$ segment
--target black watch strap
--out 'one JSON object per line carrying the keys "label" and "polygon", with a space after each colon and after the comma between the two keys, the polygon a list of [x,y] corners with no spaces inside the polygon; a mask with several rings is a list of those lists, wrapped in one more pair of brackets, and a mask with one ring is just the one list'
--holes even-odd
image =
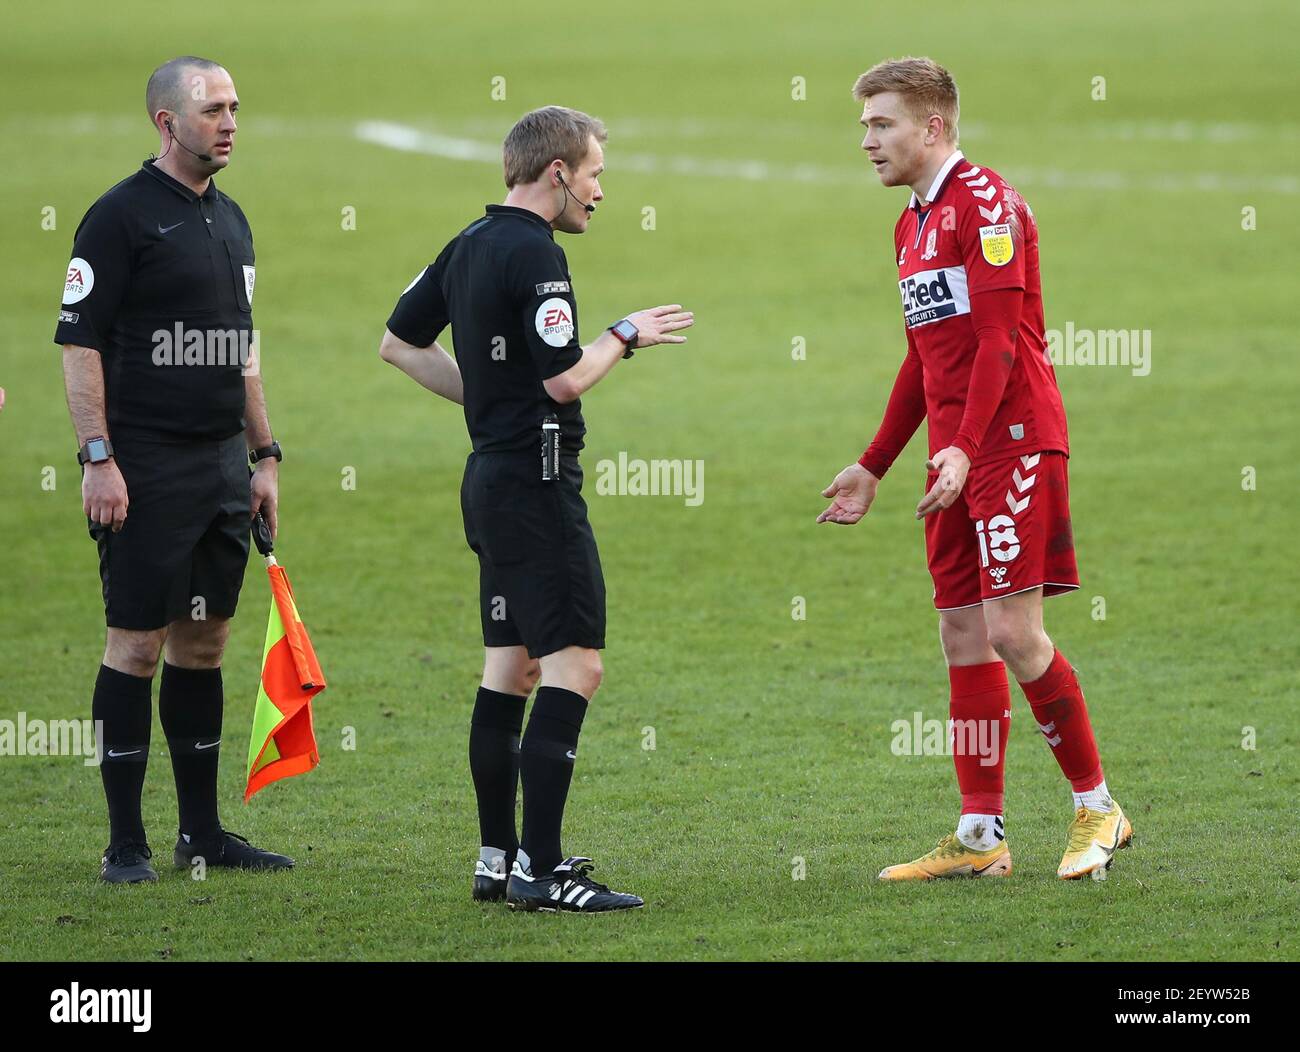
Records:
{"label": "black watch strap", "polygon": [[77,453],[77,458],[79,465],[102,463],[114,457],[114,451],[110,440],[104,436],[96,436],[87,440]]}
{"label": "black watch strap", "polygon": [[638,341],[639,335],[637,328],[630,320],[624,318],[609,327],[609,331],[624,344],[625,350],[622,358],[629,358],[633,356],[633,348]]}
{"label": "black watch strap", "polygon": [[254,464],[261,460],[273,458],[278,462],[283,460],[281,446],[274,440],[270,445],[249,451],[249,461]]}

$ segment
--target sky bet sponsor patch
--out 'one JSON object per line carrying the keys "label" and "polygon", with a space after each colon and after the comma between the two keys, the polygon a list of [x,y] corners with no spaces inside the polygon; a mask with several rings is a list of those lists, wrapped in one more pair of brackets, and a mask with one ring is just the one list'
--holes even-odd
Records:
{"label": "sky bet sponsor patch", "polygon": [[923,271],[899,280],[899,284],[906,325],[909,329],[961,315],[970,313],[966,271],[964,266]]}
{"label": "sky bet sponsor patch", "polygon": [[1010,262],[1014,254],[1014,246],[1009,223],[979,227],[981,247],[984,259],[992,265],[1000,267]]}

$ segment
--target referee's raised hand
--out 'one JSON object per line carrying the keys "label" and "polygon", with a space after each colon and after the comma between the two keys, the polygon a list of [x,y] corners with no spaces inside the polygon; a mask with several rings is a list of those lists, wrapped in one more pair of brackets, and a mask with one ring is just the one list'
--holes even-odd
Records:
{"label": "referee's raised hand", "polygon": [[630,315],[626,318],[638,329],[638,338],[635,345],[638,349],[666,343],[679,344],[686,342],[688,337],[671,335],[679,330],[692,327],[694,318],[693,312],[683,310],[681,304],[671,304],[643,310]]}
{"label": "referee's raised hand", "polygon": [[121,531],[127,516],[128,495],[125,481],[115,460],[111,458],[101,463],[86,463],[82,482],[83,511],[95,525],[110,526],[114,533]]}

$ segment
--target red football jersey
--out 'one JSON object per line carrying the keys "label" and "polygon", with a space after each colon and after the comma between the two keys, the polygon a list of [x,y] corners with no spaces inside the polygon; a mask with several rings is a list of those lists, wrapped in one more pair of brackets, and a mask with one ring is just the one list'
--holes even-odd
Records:
{"label": "red football jersey", "polygon": [[907,337],[919,356],[923,371],[930,454],[951,444],[961,425],[977,342],[970,314],[970,294],[1001,289],[1024,289],[1022,314],[1016,329],[1016,354],[1003,396],[973,463],[1044,451],[1068,452],[1066,419],[1052,364],[1047,354],[1040,282],[1037,227],[1031,211],[1019,194],[992,170],[972,164],[957,150],[936,177],[928,206],[921,209],[914,193],[895,228],[895,244]]}

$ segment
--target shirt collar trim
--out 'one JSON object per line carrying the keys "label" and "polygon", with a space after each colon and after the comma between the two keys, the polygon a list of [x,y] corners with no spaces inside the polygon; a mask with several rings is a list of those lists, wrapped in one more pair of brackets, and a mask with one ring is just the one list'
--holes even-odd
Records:
{"label": "shirt collar trim", "polygon": [[488,204],[486,208],[486,216],[513,216],[532,221],[541,227],[553,240],[553,230],[550,223],[542,216],[530,210],[515,206],[492,204]]}
{"label": "shirt collar trim", "polygon": [[148,158],[142,164],[142,168],[146,173],[160,182],[165,186],[183,197],[188,201],[193,202],[202,199],[209,202],[215,201],[218,193],[214,179],[209,179],[208,186],[203,195],[198,195],[189,187],[178,181],[153,163],[155,158]]}
{"label": "shirt collar trim", "polygon": [[[950,155],[936,175],[926,195],[925,201],[932,204],[942,189],[943,185],[954,168],[964,157],[961,150],[957,149]],[[918,199],[914,191],[908,204],[910,208],[916,208],[918,204]]]}

